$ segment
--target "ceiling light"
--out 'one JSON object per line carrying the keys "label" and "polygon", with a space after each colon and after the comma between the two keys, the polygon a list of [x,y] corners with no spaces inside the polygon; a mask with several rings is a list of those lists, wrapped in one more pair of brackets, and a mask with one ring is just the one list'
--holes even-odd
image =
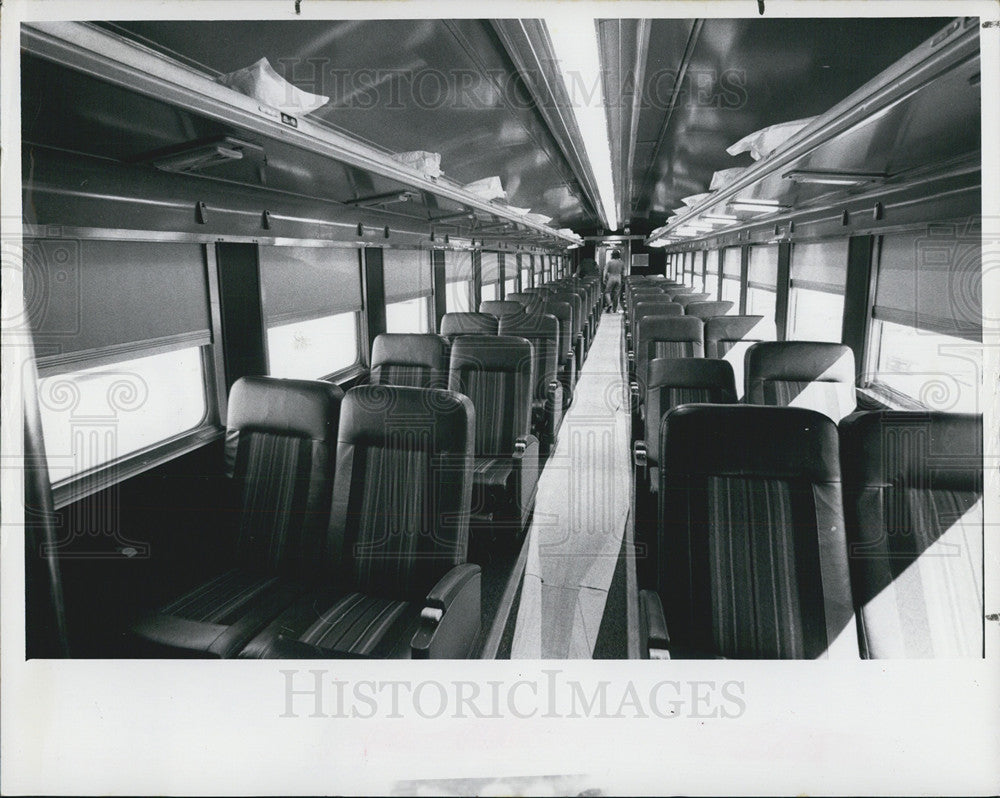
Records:
{"label": "ceiling light", "polygon": [[885,175],[880,173],[859,173],[817,170],[792,170],[782,175],[783,178],[804,184],[841,185],[843,186],[860,185],[873,182],[880,182],[885,179]]}
{"label": "ceiling light", "polygon": [[758,213],[765,213],[774,212],[787,209],[787,206],[783,206],[776,200],[753,199],[755,200],[735,200],[729,203],[727,207],[731,210]]}
{"label": "ceiling light", "polygon": [[739,221],[739,219],[736,215],[726,214],[705,214],[699,218],[705,221],[713,223],[720,223],[727,224]]}
{"label": "ceiling light", "polygon": [[605,223],[609,229],[616,230],[619,224],[612,172],[611,153],[603,93],[602,78],[596,22],[592,17],[582,16],[575,12],[571,15],[564,15],[548,19],[546,25],[554,54],[559,64],[566,90],[596,183]]}

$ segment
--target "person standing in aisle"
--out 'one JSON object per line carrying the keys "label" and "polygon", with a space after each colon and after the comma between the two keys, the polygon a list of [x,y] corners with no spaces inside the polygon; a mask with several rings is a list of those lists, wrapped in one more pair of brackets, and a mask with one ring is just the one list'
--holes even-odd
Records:
{"label": "person standing in aisle", "polygon": [[607,309],[616,313],[619,312],[619,305],[621,293],[622,281],[625,265],[619,250],[613,250],[605,268],[605,297]]}

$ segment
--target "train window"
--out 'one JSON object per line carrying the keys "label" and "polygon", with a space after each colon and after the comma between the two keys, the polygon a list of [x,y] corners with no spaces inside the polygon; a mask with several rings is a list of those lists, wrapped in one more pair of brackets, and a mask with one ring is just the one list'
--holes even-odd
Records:
{"label": "train window", "polygon": [[706,269],[705,286],[704,291],[710,294],[710,299],[715,300],[718,296],[719,258],[719,254],[717,250],[708,251]]}
{"label": "train window", "polygon": [[259,260],[264,314],[266,323],[269,373],[275,377],[315,379],[333,374],[358,363],[359,355],[358,321],[362,306],[359,252],[351,247],[260,247]]}
{"label": "train window", "polygon": [[505,296],[517,292],[517,277],[512,277],[507,279],[505,283]]}
{"label": "train window", "polygon": [[358,339],[358,313],[353,312],[268,327],[267,338],[269,373],[273,376],[285,378],[316,379],[343,370],[357,363]]}
{"label": "train window", "polygon": [[964,339],[884,321],[877,321],[873,332],[876,343],[875,382],[877,386],[886,387],[932,410],[951,412],[981,412],[979,394],[983,360],[982,348],[971,344]]}
{"label": "train window", "polygon": [[532,273],[529,265],[526,265],[526,260],[522,258],[521,277],[521,282],[522,290],[527,288],[534,287],[532,281]]}
{"label": "train window", "polygon": [[483,251],[481,255],[481,301],[487,301],[499,299],[499,281],[500,277],[499,266],[499,255],[495,252],[489,252]]}
{"label": "train window", "polygon": [[778,249],[777,245],[751,246],[750,253],[748,280],[747,313],[754,315],[763,315],[766,319],[773,320],[775,316],[777,273]]}
{"label": "train window", "polygon": [[386,330],[390,333],[427,333],[429,329],[429,302],[427,298],[419,297],[417,298],[386,304]]}
{"label": "train window", "polygon": [[445,251],[446,305],[447,312],[467,312],[471,310],[470,299],[472,276],[471,253],[467,251]]}
{"label": "train window", "polygon": [[841,342],[848,249],[848,239],[793,244],[791,252],[788,338],[794,340],[806,340],[836,342]]}
{"label": "train window", "polygon": [[193,346],[149,355],[125,361],[42,377],[39,381],[39,407],[51,481],[57,483],[201,427],[208,414],[202,353],[202,346]]}
{"label": "train window", "polygon": [[978,397],[983,364],[982,335],[981,250],[978,236],[964,235],[960,229],[945,224],[924,230],[886,235],[881,242],[869,354],[870,386],[886,388],[933,410],[980,412]]}
{"label": "train window", "polygon": [[722,291],[722,300],[734,302],[731,313],[739,314],[740,292],[741,252],[740,247],[731,247],[726,249],[724,253]]}

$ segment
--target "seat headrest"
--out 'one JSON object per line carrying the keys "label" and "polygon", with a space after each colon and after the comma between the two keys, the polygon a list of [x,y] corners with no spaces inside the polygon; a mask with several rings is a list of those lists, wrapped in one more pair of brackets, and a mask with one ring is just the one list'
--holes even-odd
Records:
{"label": "seat headrest", "polygon": [[668,316],[679,316],[684,315],[684,309],[682,305],[672,302],[669,297],[663,296],[663,301],[649,301],[645,299],[636,302],[633,307],[633,314],[637,319],[645,315]]}
{"label": "seat headrest", "polygon": [[525,371],[529,376],[531,369],[532,347],[528,339],[512,336],[484,336],[470,335],[457,338],[451,348],[450,372],[477,369],[514,372]]}
{"label": "seat headrest", "polygon": [[526,338],[541,337],[549,337],[554,340],[558,336],[559,328],[558,320],[554,315],[546,313],[537,313],[537,314],[515,317],[501,317],[499,325],[499,334]]}
{"label": "seat headrest", "polygon": [[[706,343],[712,342],[744,340],[745,336],[750,335],[763,323],[764,317],[760,315],[732,315],[713,317],[705,320],[704,332]],[[764,337],[763,330],[760,337]]]}
{"label": "seat headrest", "polygon": [[641,340],[688,341],[703,342],[703,323],[700,318],[689,316],[676,316],[655,315],[643,317],[637,321],[637,334]]}
{"label": "seat headrest", "polygon": [[825,342],[799,341],[767,341],[753,344],[745,353],[745,371],[748,382],[765,382],[769,380],[780,380],[845,383],[853,386],[855,381],[855,366],[853,352],[847,345]]}
{"label": "seat headrest", "polygon": [[695,292],[689,293],[677,294],[672,300],[680,304],[685,305],[697,302],[704,302],[709,300],[711,295],[703,292]]}
{"label": "seat headrest", "polygon": [[401,364],[419,366],[442,371],[447,368],[448,343],[443,337],[433,334],[402,334],[382,333],[377,336],[372,347],[371,365],[372,369],[388,364]]}
{"label": "seat headrest", "polygon": [[470,454],[474,438],[474,411],[471,401],[461,393],[440,389],[364,385],[348,390],[343,402],[338,439],[339,443],[360,446],[398,446],[401,441],[412,441],[415,434],[429,433],[429,442],[435,454]]}
{"label": "seat headrest", "polygon": [[525,313],[524,307],[518,302],[502,300],[487,300],[482,302],[479,307],[479,312],[489,314],[499,318],[511,315],[519,315]]}
{"label": "seat headrest", "polygon": [[655,358],[649,362],[647,387],[651,389],[660,386],[667,386],[681,388],[721,388],[730,392],[735,402],[735,376],[731,364],[725,360],[700,358]]}
{"label": "seat headrest", "polygon": [[344,393],[336,384],[323,381],[300,380],[248,375],[236,381],[230,391],[228,403],[227,432],[254,431],[308,438],[320,441],[334,441]]}
{"label": "seat headrest", "polygon": [[899,411],[883,410],[853,414],[844,419],[840,427],[845,478],[858,485],[878,486],[896,483],[940,489],[983,491],[983,419],[981,415],[924,411]]}
{"label": "seat headrest", "polygon": [[816,483],[840,482],[837,427],[826,415],[805,408],[737,405],[687,404],[675,408],[664,417],[660,427],[661,465],[665,474],[681,476],[731,476],[782,479],[804,479]]}
{"label": "seat headrest", "polygon": [[444,336],[453,335],[472,334],[495,335],[498,328],[498,321],[496,317],[489,314],[466,312],[454,312],[443,314],[440,325],[440,334]]}
{"label": "seat headrest", "polygon": [[696,316],[704,320],[724,315],[732,308],[734,303],[731,301],[706,301],[702,302],[690,302],[682,306],[686,315]]}

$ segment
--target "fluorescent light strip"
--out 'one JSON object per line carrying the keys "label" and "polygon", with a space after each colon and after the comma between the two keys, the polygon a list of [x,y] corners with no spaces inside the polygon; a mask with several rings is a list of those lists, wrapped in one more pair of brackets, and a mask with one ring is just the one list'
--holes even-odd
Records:
{"label": "fluorescent light strip", "polygon": [[804,184],[841,185],[847,186],[865,184],[871,182],[881,182],[886,176],[882,174],[872,173],[856,173],[815,170],[792,170],[782,175],[783,178]]}
{"label": "fluorescent light strip", "polygon": [[611,154],[603,94],[597,29],[595,18],[575,14],[553,16],[545,21],[551,43],[562,74],[565,88],[577,122],[596,183],[606,222],[610,230],[617,230],[619,225],[612,173]]}
{"label": "fluorescent light strip", "polygon": [[768,213],[787,209],[787,206],[781,206],[777,200],[734,200],[728,204],[728,208],[733,210],[740,211],[762,213]]}

